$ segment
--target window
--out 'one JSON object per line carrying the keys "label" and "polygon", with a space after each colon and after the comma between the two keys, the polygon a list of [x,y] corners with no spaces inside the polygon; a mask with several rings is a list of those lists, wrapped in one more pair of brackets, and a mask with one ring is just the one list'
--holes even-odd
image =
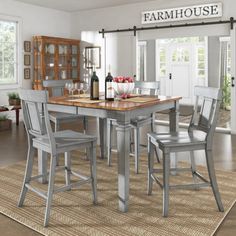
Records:
{"label": "window", "polygon": [[197,72],[198,78],[205,78],[205,60],[206,62],[205,57],[206,53],[205,52],[205,48],[201,46],[199,48],[198,46],[197,52],[198,60],[197,64],[198,62],[197,67]]}
{"label": "window", "polygon": [[180,47],[178,48],[173,52],[172,59],[173,62],[189,62],[190,57],[189,55],[189,51],[184,49]]}
{"label": "window", "polygon": [[160,65],[159,63],[160,72],[160,76],[165,76],[166,74],[166,51],[164,47],[160,47],[159,50],[159,56],[160,54],[159,58],[160,62],[159,61]]}
{"label": "window", "polygon": [[8,88],[17,87],[18,84],[19,86],[18,65],[18,49],[19,51],[18,44],[18,21],[14,19],[14,20],[10,19],[6,19],[0,16],[0,88]]}

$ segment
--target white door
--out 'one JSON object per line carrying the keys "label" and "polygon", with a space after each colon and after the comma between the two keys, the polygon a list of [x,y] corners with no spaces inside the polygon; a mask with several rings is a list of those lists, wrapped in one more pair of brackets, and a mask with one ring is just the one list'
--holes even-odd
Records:
{"label": "white door", "polygon": [[156,69],[157,73],[157,80],[161,80],[161,94],[169,96],[183,96],[179,103],[188,104],[194,104],[194,86],[199,85],[208,86],[207,71],[207,59],[206,55],[207,49],[207,41],[205,38],[202,42],[198,37],[188,38],[164,39],[156,41],[157,49],[156,53],[157,57],[157,65]]}
{"label": "white door", "polygon": [[167,70],[169,73],[168,72],[167,77],[165,80],[166,86],[166,95],[173,96],[182,96],[181,103],[190,104],[192,104],[192,85],[194,80],[192,70],[192,59],[193,55],[191,51],[191,47],[188,45],[186,45],[175,44],[169,47],[168,48],[168,52],[167,54],[169,59],[168,60],[169,62],[167,66]]}

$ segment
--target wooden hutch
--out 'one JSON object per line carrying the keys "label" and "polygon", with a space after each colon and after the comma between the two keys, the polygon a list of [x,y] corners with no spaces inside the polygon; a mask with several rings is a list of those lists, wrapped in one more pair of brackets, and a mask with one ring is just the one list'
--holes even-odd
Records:
{"label": "wooden hutch", "polygon": [[36,90],[43,90],[42,81],[45,80],[58,80],[71,79],[75,81],[79,81],[80,71],[80,51],[79,47],[81,42],[78,40],[69,39],[53,37],[43,36],[34,36],[33,39],[34,69],[34,73],[33,88]]}

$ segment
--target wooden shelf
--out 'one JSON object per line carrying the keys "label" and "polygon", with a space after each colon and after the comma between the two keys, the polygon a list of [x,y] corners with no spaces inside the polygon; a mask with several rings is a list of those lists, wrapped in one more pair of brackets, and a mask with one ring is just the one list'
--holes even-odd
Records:
{"label": "wooden shelf", "polygon": [[[34,89],[42,89],[42,82],[40,79],[44,79],[48,76],[53,75],[54,80],[58,80],[61,79],[61,70],[65,70],[67,76],[72,75],[72,71],[77,70],[78,77],[72,80],[75,81],[79,81],[80,69],[79,65],[80,57],[79,52],[80,40],[52,37],[44,36],[33,36],[34,50]],[[45,45],[54,45],[54,53],[45,52],[44,50],[39,51],[38,48],[45,49]],[[67,50],[66,53],[60,53],[60,46],[66,46]],[[76,58],[76,65],[72,65],[72,58]],[[50,60],[53,65],[54,66],[49,66]],[[78,54],[75,54],[75,48],[78,52]],[[52,71],[53,73],[48,74],[48,71]],[[63,62],[63,66],[60,66],[61,62]],[[75,60],[73,60],[73,64],[74,62]]]}

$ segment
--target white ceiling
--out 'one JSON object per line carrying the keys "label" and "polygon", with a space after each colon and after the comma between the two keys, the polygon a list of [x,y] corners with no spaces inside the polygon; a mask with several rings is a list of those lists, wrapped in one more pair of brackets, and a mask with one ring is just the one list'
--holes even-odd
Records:
{"label": "white ceiling", "polygon": [[17,1],[40,6],[69,12],[73,12],[83,10],[95,9],[99,8],[110,7],[115,6],[128,4],[142,2],[147,2],[151,0],[14,0]]}

